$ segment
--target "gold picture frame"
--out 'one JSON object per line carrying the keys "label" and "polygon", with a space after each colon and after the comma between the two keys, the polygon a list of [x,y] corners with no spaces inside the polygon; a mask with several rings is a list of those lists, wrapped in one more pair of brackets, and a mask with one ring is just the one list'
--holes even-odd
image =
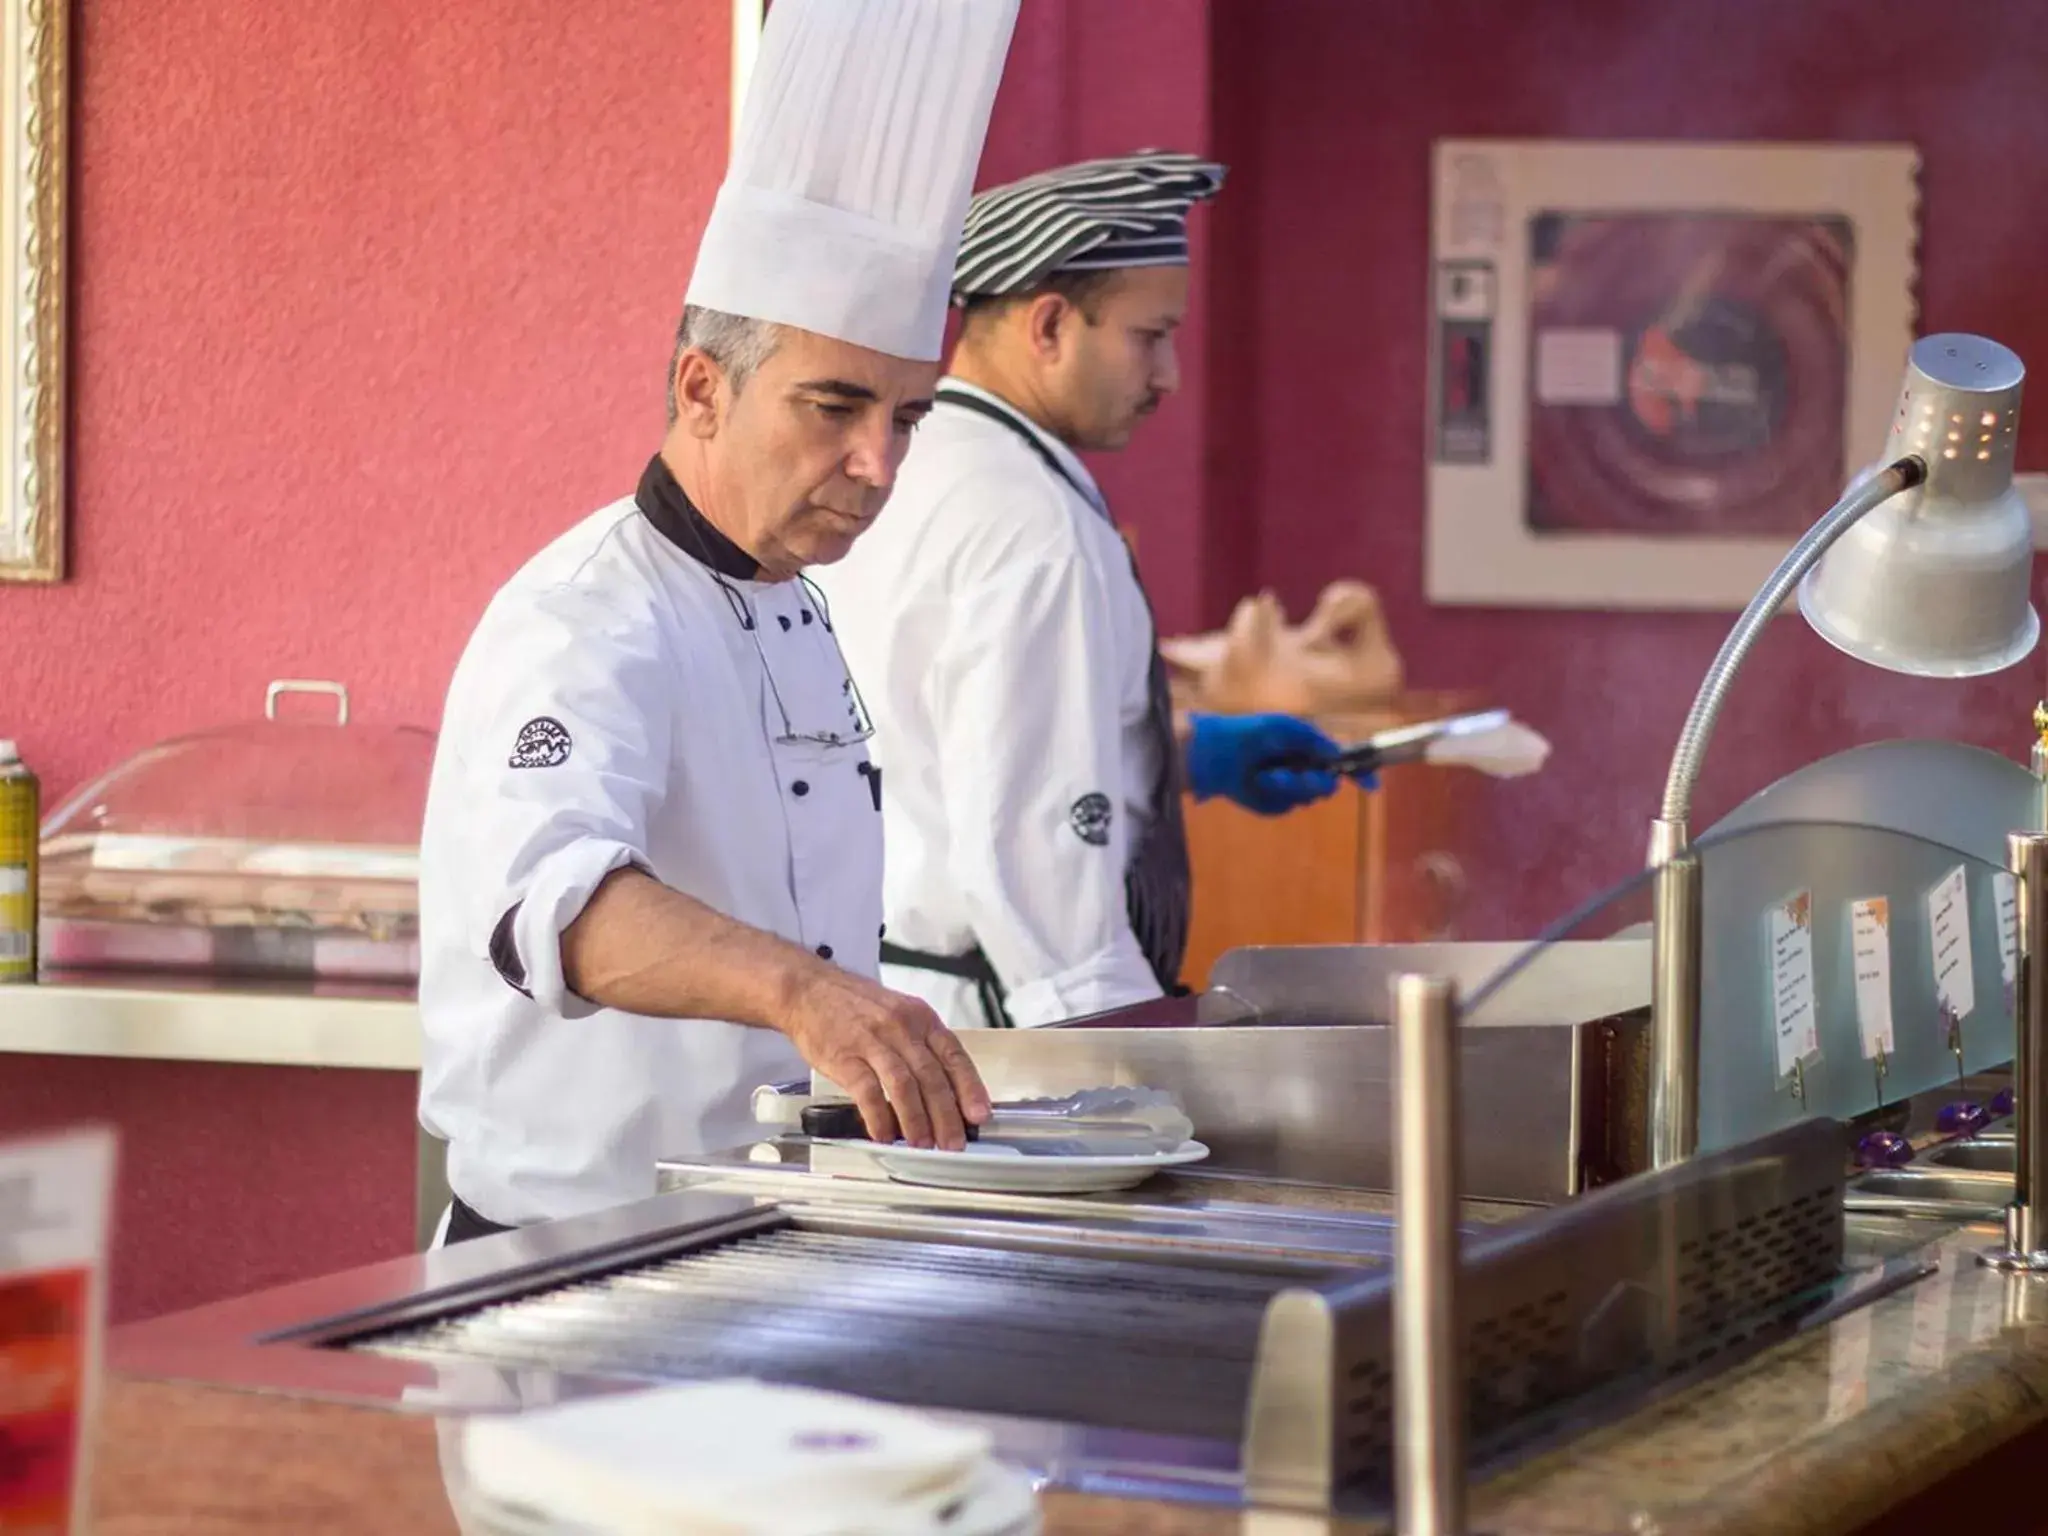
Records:
{"label": "gold picture frame", "polygon": [[0,342],[0,549],[0,582],[51,583],[62,581],[66,570],[66,330],[70,0],[0,0],[0,97],[8,106],[0,148],[0,187],[5,199],[0,225],[0,279],[4,279],[6,327]]}

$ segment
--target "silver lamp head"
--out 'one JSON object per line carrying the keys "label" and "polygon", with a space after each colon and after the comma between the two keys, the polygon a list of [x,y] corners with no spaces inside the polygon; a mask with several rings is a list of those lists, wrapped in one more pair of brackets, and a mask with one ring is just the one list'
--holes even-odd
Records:
{"label": "silver lamp head", "polygon": [[1998,671],[2023,659],[2037,643],[2040,621],[2030,601],[2033,543],[2030,516],[2012,478],[2024,368],[2016,354],[1996,342],[1962,333],[1924,337],[1913,348],[1883,461],[1859,474],[1854,485],[1909,454],[1925,462],[1925,481],[1879,505],[1849,527],[1800,583],[1799,605],[1809,625],[1838,649],[1874,665],[1915,676],[1965,677]]}

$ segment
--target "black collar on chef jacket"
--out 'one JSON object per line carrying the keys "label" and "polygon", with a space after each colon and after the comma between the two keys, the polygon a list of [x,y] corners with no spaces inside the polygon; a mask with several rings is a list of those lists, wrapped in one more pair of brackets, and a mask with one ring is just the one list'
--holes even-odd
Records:
{"label": "black collar on chef jacket", "polygon": [[643,473],[635,497],[638,508],[647,521],[677,549],[720,575],[733,580],[754,580],[760,573],[760,565],[713,524],[695,507],[659,454],[654,455]]}

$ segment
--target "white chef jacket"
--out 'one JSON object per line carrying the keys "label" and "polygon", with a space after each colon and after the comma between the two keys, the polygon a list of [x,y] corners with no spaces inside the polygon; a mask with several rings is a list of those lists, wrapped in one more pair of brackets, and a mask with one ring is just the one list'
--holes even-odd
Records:
{"label": "white chef jacket", "polygon": [[[1156,636],[1142,589],[1092,476],[1069,449],[996,397],[949,378],[942,389],[977,395],[1013,416],[1073,479],[1071,484],[1010,427],[942,401],[920,427],[883,514],[843,561],[817,573],[877,733],[869,745],[881,770],[887,858],[884,903],[889,941],[924,952],[959,955],[980,944],[1005,988],[1007,1012],[1018,1026],[1040,1025],[1160,996],[1161,988],[1130,927],[1124,873],[1151,809],[1159,752],[1148,718],[1148,676]],[[973,983],[893,964],[882,969],[885,984],[925,998],[955,1029],[986,1023]]]}
{"label": "white chef jacket", "polygon": [[664,533],[628,499],[597,512],[542,551],[493,598],[455,669],[432,773],[421,850],[422,1124],[448,1141],[448,1183],[477,1214],[504,1225],[560,1218],[654,1194],[657,1157],[739,1143],[749,1133],[751,1089],[807,1073],[784,1035],[724,1021],[657,1019],[594,1006],[565,987],[559,940],[606,874],[628,864],[742,922],[778,934],[871,979],[878,969],[882,845],[877,792],[852,719],[859,705],[821,607],[803,582],[764,583],[718,572],[699,550],[734,572],[752,564],[703,521]]}

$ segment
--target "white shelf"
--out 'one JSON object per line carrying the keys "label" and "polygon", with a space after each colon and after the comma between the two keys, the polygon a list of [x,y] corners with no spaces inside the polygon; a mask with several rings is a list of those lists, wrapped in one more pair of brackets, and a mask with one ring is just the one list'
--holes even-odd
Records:
{"label": "white shelf", "polygon": [[207,989],[176,987],[139,979],[135,985],[50,983],[0,986],[0,1053],[37,1054],[402,1071],[418,1071],[421,1055],[421,1029],[416,1001],[403,997],[315,996],[278,988]]}

